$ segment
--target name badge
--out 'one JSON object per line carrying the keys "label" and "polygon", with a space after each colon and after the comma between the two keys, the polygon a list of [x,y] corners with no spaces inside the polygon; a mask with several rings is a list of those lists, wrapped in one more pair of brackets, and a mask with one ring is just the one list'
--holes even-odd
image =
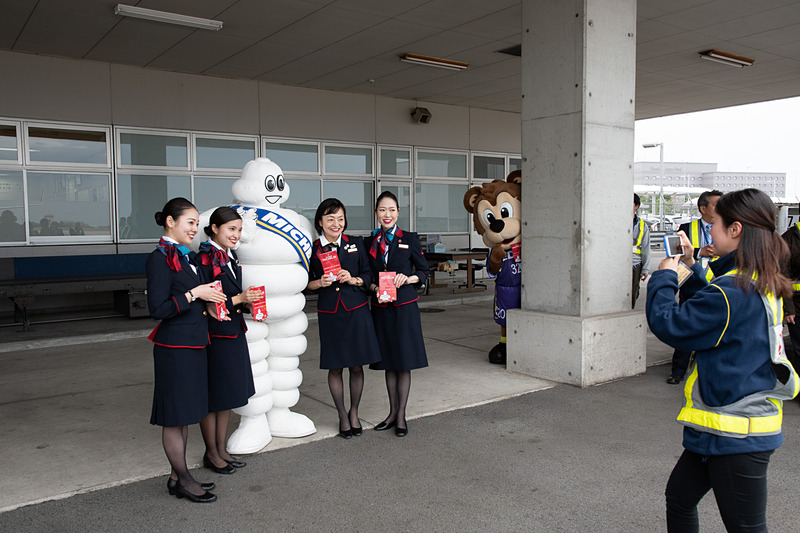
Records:
{"label": "name badge", "polygon": [[398,244],[398,247],[402,249],[408,249],[409,247],[409,245],[405,244]]}

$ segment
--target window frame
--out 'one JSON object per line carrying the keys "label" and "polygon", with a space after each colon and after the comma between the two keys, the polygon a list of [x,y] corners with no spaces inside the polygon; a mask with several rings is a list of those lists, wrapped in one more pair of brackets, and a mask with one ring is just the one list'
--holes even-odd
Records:
{"label": "window frame", "polygon": [[[109,170],[113,169],[113,128],[109,126],[63,122],[22,121],[21,128],[18,132],[18,144],[20,139],[19,133],[23,134],[22,145],[22,165],[33,169],[43,168],[76,169],[99,170],[97,169]],[[105,164],[97,163],[51,161],[31,161],[30,156],[30,138],[29,131],[31,127],[37,128],[70,131],[104,132],[106,137],[105,146],[106,160]]]}
{"label": "window frame", "polygon": [[[191,172],[194,159],[193,148],[195,147],[191,141],[191,132],[187,131],[145,128],[119,127],[114,127],[115,152],[117,156],[115,163],[115,169],[124,171],[143,170],[161,171],[166,174],[171,171],[176,171]],[[184,138],[186,142],[187,156],[186,166],[168,166],[123,164],[121,158],[121,134],[144,135],[148,135],[162,137],[169,137]]]}

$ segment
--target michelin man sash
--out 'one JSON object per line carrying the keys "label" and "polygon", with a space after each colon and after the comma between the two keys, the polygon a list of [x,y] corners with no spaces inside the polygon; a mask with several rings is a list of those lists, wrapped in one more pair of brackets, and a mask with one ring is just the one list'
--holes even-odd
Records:
{"label": "michelin man sash", "polygon": [[231,208],[238,211],[241,209],[248,211],[255,211],[256,215],[256,225],[265,230],[276,234],[282,237],[291,245],[298,255],[301,263],[308,273],[310,266],[310,259],[312,248],[312,243],[305,234],[280,214],[266,209],[236,205],[232,205]]}

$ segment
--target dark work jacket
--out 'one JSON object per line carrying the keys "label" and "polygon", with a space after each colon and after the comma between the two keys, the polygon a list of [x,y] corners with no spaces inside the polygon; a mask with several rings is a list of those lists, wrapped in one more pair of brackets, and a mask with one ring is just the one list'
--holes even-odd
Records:
{"label": "dark work jacket", "polygon": [[[203,278],[212,282],[218,280],[222,282],[222,289],[227,298],[225,303],[229,313],[230,321],[220,321],[211,316],[208,317],[210,336],[215,337],[235,338],[247,331],[243,316],[247,311],[245,304],[233,305],[232,297],[243,292],[242,284],[242,268],[238,264],[238,259],[235,252],[231,251],[234,259],[222,268],[222,273],[213,279],[213,264],[203,265],[200,257],[207,254],[198,254],[198,262],[203,273]],[[229,265],[234,267],[236,274],[235,279],[230,270]]]}
{"label": "dark work jacket", "polygon": [[[767,316],[760,296],[752,285],[745,291],[736,284],[734,276],[723,276],[734,267],[734,251],[709,264],[716,278],[710,284],[698,262],[691,268],[695,273],[684,283],[690,297],[679,306],[674,299],[678,286],[676,272],[667,269],[654,272],[648,283],[646,306],[646,316],[650,329],[659,340],[677,349],[696,352],[699,388],[703,401],[711,407],[728,405],[752,393],[773,389],[777,379],[771,363]],[[779,447],[783,440],[782,434],[741,438],[726,437],[685,427],[684,432],[684,448],[700,455],[724,455],[773,450]]]}
{"label": "dark work jacket", "polygon": [[[337,254],[341,268],[348,271],[352,277],[360,277],[364,282],[364,286],[356,286],[336,281],[329,286],[308,292],[318,295],[318,313],[335,313],[340,304],[348,311],[364,306],[368,303],[367,292],[372,279],[363,239],[358,236],[349,236],[343,234],[340,241],[341,245],[337,250]],[[314,243],[312,249],[309,276],[309,282],[320,279],[324,271],[318,255],[323,252],[318,238]]]}
{"label": "dark work jacket", "polygon": [[[201,269],[195,274],[185,258],[181,258],[181,270],[177,273],[169,267],[164,253],[157,249],[148,256],[146,262],[147,284],[147,299],[150,313],[153,318],[162,320],[148,337],[157,345],[176,348],[203,348],[209,344],[207,313],[205,301],[198,299],[194,302],[188,302],[185,293],[204,282]],[[189,257],[194,258],[193,252]]]}
{"label": "dark work jacket", "polygon": [[[418,275],[420,282],[414,285],[406,284],[397,289],[397,300],[389,303],[378,303],[377,296],[373,294],[372,301],[372,306],[384,307],[390,304],[397,306],[413,302],[419,299],[416,287],[424,284],[429,276],[429,267],[421,249],[421,245],[417,233],[407,232],[398,228],[389,247],[388,264],[384,264],[383,258],[379,251],[376,258],[371,257],[368,252],[369,261],[374,277],[374,284],[378,284],[378,273],[384,271],[401,273],[407,276]],[[372,242],[376,236],[369,236],[365,243],[367,250],[371,250]]]}

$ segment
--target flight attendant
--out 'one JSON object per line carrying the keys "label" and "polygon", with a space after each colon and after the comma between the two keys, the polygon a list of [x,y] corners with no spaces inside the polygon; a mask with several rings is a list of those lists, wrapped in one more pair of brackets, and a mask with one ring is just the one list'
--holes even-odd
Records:
{"label": "flight attendant", "polygon": [[[390,413],[374,430],[381,431],[394,428],[397,436],[402,437],[407,434],[406,408],[410,391],[411,371],[428,365],[417,301],[419,297],[415,287],[424,284],[429,274],[427,262],[422,253],[420,241],[416,233],[405,232],[396,225],[399,215],[397,196],[386,190],[378,198],[376,204],[376,214],[380,227],[373,231],[366,244],[374,280],[370,288],[375,294],[372,300],[372,316],[382,356],[381,362],[370,365],[370,369],[385,370],[385,377],[390,406]],[[378,297],[378,276],[381,271],[395,272],[396,300],[391,302],[381,301]]]}
{"label": "flight attendant", "polygon": [[214,484],[201,484],[193,478],[186,465],[186,448],[189,425],[200,422],[208,413],[208,373],[206,347],[209,341],[206,302],[224,302],[226,298],[222,292],[214,290],[210,283],[204,283],[188,247],[198,230],[199,215],[192,203],[183,198],[173,198],[155,216],[156,223],[164,228],[164,236],[146,261],[148,306],[152,317],[161,320],[149,337],[153,342],[155,385],[151,417],[151,424],[162,426],[162,444],[173,471],[167,484],[169,493],[194,502],[213,502],[217,496],[207,491],[213,490]]}
{"label": "flight attendant", "polygon": [[200,423],[206,449],[203,459],[205,467],[222,474],[231,474],[246,464],[234,458],[227,451],[228,426],[231,409],[245,405],[255,392],[251,363],[245,333],[247,329],[243,317],[249,305],[264,294],[252,288],[244,289],[242,283],[242,269],[233,248],[237,247],[242,230],[241,216],[232,207],[218,207],[212,214],[204,231],[211,239],[201,244],[198,256],[205,279],[221,282],[229,316],[222,320],[209,318],[209,329],[211,342],[207,349],[208,363],[209,413]]}
{"label": "flight attendant", "polygon": [[[380,353],[369,309],[367,289],[373,281],[362,237],[343,234],[347,226],[345,206],[338,200],[330,197],[320,204],[315,215],[315,228],[321,237],[313,245],[307,290],[318,294],[318,310],[320,345],[320,369],[328,369],[328,385],[339,416],[339,435],[346,439],[363,434],[362,427],[358,417],[358,409],[364,385],[363,365],[380,361]],[[349,368],[350,409],[346,410],[344,404],[343,368]],[[324,266],[336,260],[339,266],[332,271]]]}

